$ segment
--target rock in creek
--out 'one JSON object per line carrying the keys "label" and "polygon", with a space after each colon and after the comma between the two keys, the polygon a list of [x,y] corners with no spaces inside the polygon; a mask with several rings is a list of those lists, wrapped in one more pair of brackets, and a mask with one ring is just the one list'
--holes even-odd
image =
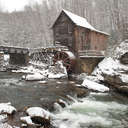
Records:
{"label": "rock in creek", "polygon": [[44,128],[51,127],[52,126],[51,121],[51,120],[53,117],[53,115],[49,112],[43,109],[44,108],[36,107],[30,107],[32,108],[28,108],[26,111],[26,112],[28,116],[24,117],[21,117],[20,119],[22,123],[27,124],[27,126],[32,127],[39,127],[43,126]]}
{"label": "rock in creek", "polygon": [[47,119],[51,118],[52,117],[51,113],[47,111],[42,108],[38,107],[30,107],[32,108],[28,108],[26,111],[27,114],[32,117],[41,117]]}
{"label": "rock in creek", "polygon": [[0,114],[9,114],[10,115],[15,113],[16,111],[16,110],[12,105],[11,107],[11,103],[0,103]]}
{"label": "rock in creek", "polygon": [[86,78],[82,84],[82,86],[83,86],[91,90],[97,91],[100,92],[108,92],[109,90],[109,88],[104,86],[104,85],[96,83],[96,82],[91,81],[87,79]]}

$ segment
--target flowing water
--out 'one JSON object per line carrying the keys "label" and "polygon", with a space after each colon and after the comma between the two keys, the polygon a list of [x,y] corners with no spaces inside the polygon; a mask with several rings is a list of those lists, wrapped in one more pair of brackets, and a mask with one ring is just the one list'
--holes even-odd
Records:
{"label": "flowing water", "polygon": [[[57,107],[57,109],[54,113],[56,119],[52,122],[60,128],[128,128],[128,102],[127,98],[115,93],[90,93],[90,95],[84,98],[76,99],[74,99],[74,102],[69,105],[68,106],[67,104],[65,108]],[[55,90],[59,88],[59,86],[63,86],[62,85],[66,86],[69,82],[68,80],[61,81],[53,80],[49,81],[46,85],[39,84],[38,82],[30,82],[22,81],[21,78],[22,74],[6,73],[0,72],[0,103],[5,102],[11,102],[13,106],[14,106],[18,109],[22,108],[29,105],[32,106],[42,106],[42,102],[46,99],[51,99],[54,97],[56,97]],[[50,92],[48,88],[53,85],[54,89],[50,89]],[[58,85],[57,84],[59,85],[54,87],[54,85]]]}
{"label": "flowing water", "polygon": [[55,121],[55,123],[59,125],[59,128],[100,128],[121,128],[128,127],[128,114],[127,112],[128,108],[127,104],[128,102],[126,101],[127,99],[120,97],[116,95],[112,95],[107,93],[106,94],[96,93],[91,93],[88,97],[81,99],[79,99],[79,102],[77,101],[56,113],[58,120]]}

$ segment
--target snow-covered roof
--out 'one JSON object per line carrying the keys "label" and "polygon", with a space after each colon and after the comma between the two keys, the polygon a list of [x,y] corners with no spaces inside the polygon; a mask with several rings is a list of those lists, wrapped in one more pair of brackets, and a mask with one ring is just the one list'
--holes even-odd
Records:
{"label": "snow-covered roof", "polygon": [[101,31],[100,31],[96,29],[89,23],[88,22],[85,18],[79,16],[68,11],[63,9],[62,12],[64,12],[72,21],[72,22],[78,26],[90,29],[92,31],[93,31],[107,35],[110,35],[108,33]]}

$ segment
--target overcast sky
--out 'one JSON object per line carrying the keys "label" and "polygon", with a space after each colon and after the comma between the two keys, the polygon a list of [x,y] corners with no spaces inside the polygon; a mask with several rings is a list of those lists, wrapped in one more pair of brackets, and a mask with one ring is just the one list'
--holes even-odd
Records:
{"label": "overcast sky", "polygon": [[11,12],[15,10],[21,10],[25,7],[24,6],[29,4],[30,2],[32,4],[34,2],[38,2],[38,3],[42,1],[43,0],[0,0],[0,7],[1,7],[5,10],[3,11],[7,11]]}

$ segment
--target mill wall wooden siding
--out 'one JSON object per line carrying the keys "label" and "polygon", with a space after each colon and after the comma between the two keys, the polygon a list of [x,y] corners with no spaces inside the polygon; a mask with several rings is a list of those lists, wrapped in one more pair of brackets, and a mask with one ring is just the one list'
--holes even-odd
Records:
{"label": "mill wall wooden siding", "polygon": [[77,27],[63,11],[60,16],[58,18],[53,27],[54,38],[54,42],[57,41],[61,43],[61,44],[69,47],[69,51],[70,50],[75,53],[79,51],[90,50],[94,50],[101,51],[106,49],[107,42],[108,36],[104,34],[93,31],[92,31],[89,29],[78,26]]}
{"label": "mill wall wooden siding", "polygon": [[62,45],[67,46],[68,46],[71,51],[75,50],[74,49],[74,43],[72,42],[75,42],[74,31],[75,26],[73,22],[63,13],[59,18],[53,28],[54,38],[54,42],[57,41],[61,43]]}

